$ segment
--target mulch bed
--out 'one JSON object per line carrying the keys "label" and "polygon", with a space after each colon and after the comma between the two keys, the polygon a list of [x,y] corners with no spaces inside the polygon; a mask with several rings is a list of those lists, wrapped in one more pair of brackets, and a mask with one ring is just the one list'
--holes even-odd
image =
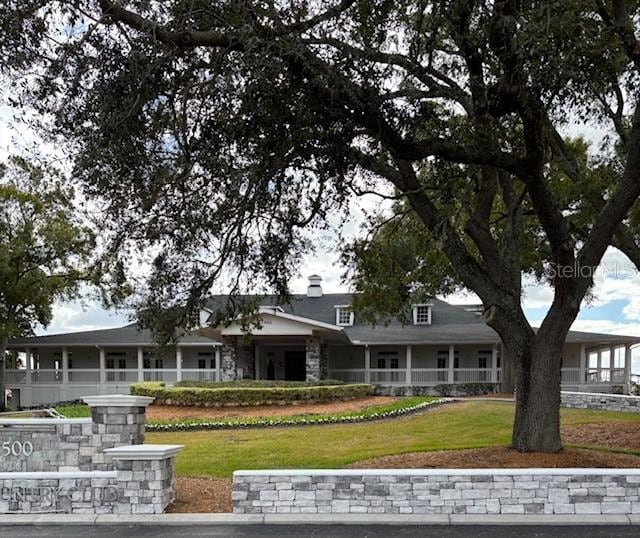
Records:
{"label": "mulch bed", "polygon": [[411,453],[379,457],[354,463],[348,467],[365,469],[372,468],[528,468],[582,467],[587,468],[633,468],[640,467],[640,457],[626,454],[614,453],[607,453],[596,451],[576,449],[566,449],[556,454],[538,453],[521,453],[506,447],[496,447],[492,448]]}
{"label": "mulch bed", "polygon": [[240,419],[254,417],[275,417],[296,415],[327,414],[356,411],[369,407],[384,405],[403,399],[395,397],[376,396],[367,398],[344,401],[338,401],[326,403],[289,405],[283,406],[271,406],[213,407],[200,407],[153,405],[146,408],[147,421],[185,419],[193,418]]}
{"label": "mulch bed", "polygon": [[587,446],[596,446],[617,449],[623,449],[640,450],[640,424],[628,422],[613,422],[609,423],[595,423],[562,427],[561,430],[564,443]]}
{"label": "mulch bed", "polygon": [[175,485],[176,489],[176,501],[166,509],[168,513],[197,513],[232,512],[231,495],[232,479],[220,479],[205,477],[177,477]]}

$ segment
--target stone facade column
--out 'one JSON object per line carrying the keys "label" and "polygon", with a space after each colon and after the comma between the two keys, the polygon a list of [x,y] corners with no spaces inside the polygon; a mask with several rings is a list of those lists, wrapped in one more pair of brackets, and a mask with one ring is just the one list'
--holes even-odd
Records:
{"label": "stone facade column", "polygon": [[328,347],[325,343],[321,348],[320,367],[320,379],[328,379],[328,375],[329,353]]}
{"label": "stone facade column", "polygon": [[315,382],[321,380],[321,341],[316,337],[311,337],[306,339],[305,343],[306,359],[306,382]]}
{"label": "stone facade column", "polygon": [[220,381],[233,381],[237,379],[236,352],[236,342],[232,339],[224,338],[220,354]]}
{"label": "stone facade column", "polygon": [[182,449],[183,445],[144,445],[142,446],[124,446],[106,450],[109,457],[113,460],[117,474],[118,501],[113,509],[113,513],[120,514],[158,514],[163,513],[166,507],[175,500],[173,467],[175,455]]}
{"label": "stone facade column", "polygon": [[[102,395],[83,398],[84,402],[91,408],[92,420],[92,433],[100,440],[99,445],[102,450],[119,446],[140,445],[144,443],[145,425],[145,414],[146,408],[154,399],[150,397],[127,395]],[[94,470],[107,470],[111,468],[110,462],[105,459],[104,453],[100,453],[93,456]]]}

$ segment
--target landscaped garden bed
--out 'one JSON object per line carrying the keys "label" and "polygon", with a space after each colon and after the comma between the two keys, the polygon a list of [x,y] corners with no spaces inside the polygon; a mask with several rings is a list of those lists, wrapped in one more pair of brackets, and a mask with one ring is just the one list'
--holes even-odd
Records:
{"label": "landscaped garden bed", "polygon": [[366,384],[351,384],[286,386],[279,385],[255,386],[246,386],[236,383],[232,385],[221,386],[217,384],[192,386],[167,386],[163,383],[157,382],[131,384],[130,390],[133,395],[153,397],[156,404],[187,406],[217,407],[224,406],[277,405],[293,405],[301,403],[311,403],[353,399],[368,397],[373,394],[374,386]]}
{"label": "landscaped garden bed", "polygon": [[[433,397],[392,398],[370,397],[365,399],[335,402],[324,404],[312,404],[296,406],[294,411],[291,407],[272,406],[213,408],[152,405],[147,408],[146,430],[150,432],[159,431],[204,430],[276,427],[361,422],[395,417],[413,413],[444,402]],[[69,404],[56,407],[57,411],[68,417],[89,416],[89,408],[82,404]]]}

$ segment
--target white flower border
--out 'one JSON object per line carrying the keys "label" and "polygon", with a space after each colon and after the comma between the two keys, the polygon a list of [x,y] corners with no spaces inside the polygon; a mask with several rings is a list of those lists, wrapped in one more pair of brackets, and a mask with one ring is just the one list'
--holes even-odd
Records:
{"label": "white flower border", "polygon": [[236,429],[271,427],[315,425],[364,422],[389,418],[413,413],[426,408],[444,404],[451,400],[445,397],[386,412],[379,412],[368,415],[357,415],[334,416],[319,418],[282,418],[250,420],[193,422],[186,421],[168,424],[156,423],[146,423],[145,430],[151,432],[174,431],[203,430]]}

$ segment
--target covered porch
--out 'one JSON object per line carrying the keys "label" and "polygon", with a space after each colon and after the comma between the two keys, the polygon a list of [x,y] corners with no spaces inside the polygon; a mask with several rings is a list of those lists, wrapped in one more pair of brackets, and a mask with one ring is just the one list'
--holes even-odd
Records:
{"label": "covered porch", "polygon": [[[501,344],[449,344],[445,345],[347,346],[331,346],[328,353],[328,378],[351,382],[364,382],[385,385],[403,385],[434,386],[444,384],[483,383],[498,383],[502,381],[503,363]],[[569,343],[564,346],[562,359],[561,382],[565,389],[600,390],[605,391],[614,387],[621,392],[628,392],[630,379],[631,357],[631,344],[588,346],[584,344]]]}

